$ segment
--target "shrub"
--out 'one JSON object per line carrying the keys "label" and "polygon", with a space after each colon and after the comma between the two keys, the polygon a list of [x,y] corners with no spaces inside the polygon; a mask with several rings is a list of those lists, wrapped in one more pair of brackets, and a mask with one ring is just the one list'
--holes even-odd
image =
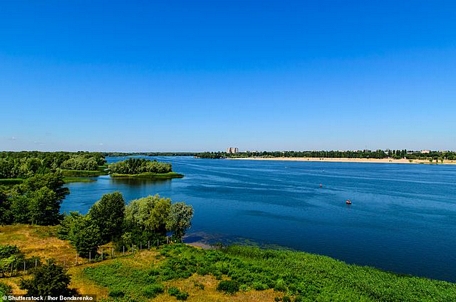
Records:
{"label": "shrub", "polygon": [[68,296],[76,294],[75,290],[69,289],[68,287],[70,283],[70,277],[64,269],[64,268],[60,266],[55,264],[53,260],[48,260],[47,264],[37,268],[32,279],[22,280],[21,279],[20,286],[21,289],[27,290],[27,295],[36,296],[45,296],[49,295],[56,296],[65,295],[63,296]]}
{"label": "shrub", "polygon": [[236,281],[230,280],[223,280],[218,284],[217,289],[219,291],[223,291],[228,294],[233,294],[239,291],[239,285]]}
{"label": "shrub", "polygon": [[153,284],[146,286],[143,291],[143,295],[147,298],[153,298],[160,294],[164,292],[164,286],[161,284]]}
{"label": "shrub", "polygon": [[10,285],[0,282],[0,297],[2,297],[6,295],[11,294],[12,290],[12,287]]}
{"label": "shrub", "polygon": [[274,290],[284,292],[288,289],[287,288],[285,281],[282,279],[278,279],[275,284],[274,286]]}
{"label": "shrub", "polygon": [[123,291],[119,290],[113,290],[111,291],[110,291],[108,295],[110,296],[108,297],[117,298],[121,298],[125,296],[125,293]]}
{"label": "shrub", "polygon": [[172,287],[168,289],[168,294],[172,296],[176,297],[177,300],[187,300],[187,299],[189,295],[187,292],[181,291],[177,288],[176,287]]}
{"label": "shrub", "polygon": [[255,282],[253,282],[252,287],[256,290],[267,290],[269,288],[268,285],[265,284],[257,281]]}

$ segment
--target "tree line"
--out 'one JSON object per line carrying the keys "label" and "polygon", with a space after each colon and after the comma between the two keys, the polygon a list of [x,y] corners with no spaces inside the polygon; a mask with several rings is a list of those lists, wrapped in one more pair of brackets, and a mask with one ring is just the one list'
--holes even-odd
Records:
{"label": "tree line", "polygon": [[38,174],[24,180],[21,184],[15,185],[11,187],[0,186],[0,225],[18,223],[44,225],[57,225],[63,217],[60,213],[60,206],[66,195],[69,195],[69,189],[64,186],[63,176],[57,172],[55,173]]}
{"label": "tree line", "polygon": [[456,152],[450,151],[430,151],[426,152],[416,151],[410,151],[405,149],[399,150],[383,150],[380,149],[376,150],[367,150],[345,151],[330,150],[308,151],[248,151],[236,153],[216,152],[204,152],[196,154],[197,157],[202,158],[209,158],[213,159],[224,158],[238,158],[261,157],[298,157],[321,158],[366,158],[383,159],[387,158],[398,159],[403,159],[403,158],[411,160],[418,159],[427,160],[431,159],[436,160],[456,160]]}
{"label": "tree line", "polygon": [[105,158],[102,153],[94,152],[50,152],[28,151],[24,151],[22,152],[0,152],[0,179],[13,178],[27,178],[37,174],[42,174],[54,172],[60,169],[75,170],[82,170],[93,171],[98,169],[98,167],[104,165],[106,162]]}
{"label": "tree line", "polygon": [[77,212],[72,212],[63,219],[58,232],[60,239],[69,240],[81,257],[96,257],[98,246],[112,242],[119,252],[123,247],[140,246],[146,246],[157,243],[161,244],[165,242],[168,234],[174,241],[181,241],[186,231],[191,225],[191,220],[193,216],[193,208],[183,202],[171,203],[170,198],[163,198],[158,195],[145,197],[132,201],[126,206],[122,194],[118,192],[113,192],[105,195],[90,208],[89,212],[85,216]]}
{"label": "tree line", "polygon": [[115,163],[110,164],[108,167],[110,173],[125,174],[134,174],[149,173],[147,172],[154,173],[167,173],[172,172],[172,165],[168,163],[160,162],[154,160],[152,161],[147,159],[141,158],[129,158],[129,159]]}

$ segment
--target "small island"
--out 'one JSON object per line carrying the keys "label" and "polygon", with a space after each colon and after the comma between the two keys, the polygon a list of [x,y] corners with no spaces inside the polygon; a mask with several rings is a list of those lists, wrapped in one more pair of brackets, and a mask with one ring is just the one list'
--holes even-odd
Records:
{"label": "small island", "polygon": [[114,178],[124,178],[145,179],[154,180],[159,179],[163,179],[182,178],[184,175],[177,173],[172,171],[172,165],[168,163],[160,162],[154,160],[150,160],[142,158],[129,158],[127,160],[115,163],[110,164],[108,167],[109,174]]}

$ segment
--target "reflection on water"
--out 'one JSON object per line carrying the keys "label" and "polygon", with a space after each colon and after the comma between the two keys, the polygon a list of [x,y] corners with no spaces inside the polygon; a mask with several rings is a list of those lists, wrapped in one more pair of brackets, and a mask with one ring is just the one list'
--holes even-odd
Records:
{"label": "reflection on water", "polygon": [[117,185],[126,185],[134,187],[141,186],[147,186],[162,185],[166,185],[166,184],[171,182],[171,180],[167,179],[162,179],[156,180],[141,178],[143,179],[133,178],[111,178],[110,180],[112,184]]}

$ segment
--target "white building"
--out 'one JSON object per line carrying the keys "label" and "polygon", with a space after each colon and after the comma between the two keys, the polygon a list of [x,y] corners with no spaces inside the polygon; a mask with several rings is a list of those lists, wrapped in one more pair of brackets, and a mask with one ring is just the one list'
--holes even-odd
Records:
{"label": "white building", "polygon": [[239,149],[235,147],[231,147],[227,148],[227,149],[226,153],[233,154],[235,154],[239,152]]}

